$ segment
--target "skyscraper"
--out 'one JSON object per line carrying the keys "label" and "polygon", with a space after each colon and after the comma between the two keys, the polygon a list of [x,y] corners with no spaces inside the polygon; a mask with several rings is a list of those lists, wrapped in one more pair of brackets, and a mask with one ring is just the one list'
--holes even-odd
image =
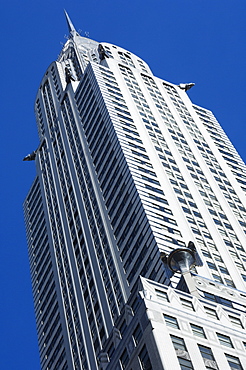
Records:
{"label": "skyscraper", "polygon": [[36,319],[42,369],[179,369],[215,369],[246,368],[245,310],[246,306],[245,283],[246,199],[246,167],[211,112],[192,104],[186,93],[192,84],[175,85],[154,76],[145,62],[125,49],[106,43],[99,43],[79,35],[66,13],[70,36],[57,60],[49,66],[40,84],[35,103],[40,145],[26,160],[35,159],[37,175],[24,203]]}

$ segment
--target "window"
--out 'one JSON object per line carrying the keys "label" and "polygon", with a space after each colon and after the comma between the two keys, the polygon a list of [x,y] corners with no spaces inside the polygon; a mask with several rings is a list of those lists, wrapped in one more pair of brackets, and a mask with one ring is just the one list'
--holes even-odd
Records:
{"label": "window", "polygon": [[179,194],[183,194],[182,193],[180,189],[174,188],[174,191]]}
{"label": "window", "polygon": [[243,274],[241,275],[244,281],[246,281],[246,275]]}
{"label": "window", "polygon": [[192,207],[197,208],[196,204],[194,202],[188,201],[189,205]]}
{"label": "window", "polygon": [[200,337],[205,338],[206,338],[205,332],[204,332],[203,328],[194,324],[190,324],[193,334]]}
{"label": "window", "polygon": [[173,327],[174,328],[179,329],[179,326],[176,318],[164,314],[164,318],[167,326]]}
{"label": "window", "polygon": [[189,300],[182,298],[180,298],[180,299],[182,306],[183,306],[188,309],[194,311],[193,303]]}
{"label": "window", "polygon": [[141,369],[144,370],[152,370],[152,366],[150,360],[146,346],[144,345],[141,351],[140,352],[138,357],[141,365]]}
{"label": "window", "polygon": [[[223,262],[223,261],[220,255],[216,253],[213,253],[214,258],[216,261]],[[221,271],[222,273],[222,270]]]}
{"label": "window", "polygon": [[207,315],[208,316],[212,318],[218,319],[217,313],[216,310],[209,307],[207,307],[205,306],[204,308]]}
{"label": "window", "polygon": [[186,205],[186,200],[180,197],[178,197],[179,202],[181,203],[185,203]]}
{"label": "window", "polygon": [[188,190],[188,188],[186,184],[180,183],[180,186],[183,188]]}
{"label": "window", "polygon": [[198,212],[193,210],[193,213],[195,217],[197,217],[202,218],[201,214]]}
{"label": "window", "polygon": [[242,366],[241,365],[240,360],[236,357],[226,354],[225,353],[226,358],[231,369],[236,370],[234,369],[243,370]]}
{"label": "window", "polygon": [[216,224],[222,226],[222,222],[220,220],[213,218],[213,219],[215,223]]}
{"label": "window", "polygon": [[184,340],[181,338],[172,335],[170,336],[174,347],[176,351],[177,356],[181,369],[182,370],[186,370],[193,369],[192,363],[189,358],[189,355],[186,348]]}
{"label": "window", "polygon": [[126,322],[124,319],[123,322],[120,327],[119,330],[121,334],[121,336],[122,338],[127,328]]}
{"label": "window", "polygon": [[208,262],[207,260],[207,264],[210,269],[217,270],[217,268],[215,264],[211,262]]}
{"label": "window", "polygon": [[233,326],[235,326],[243,328],[242,322],[241,322],[240,318],[230,315],[228,315],[229,318]]}
{"label": "window", "polygon": [[224,346],[230,347],[233,348],[233,347],[230,337],[224,335],[219,333],[216,333],[220,344]]}
{"label": "window", "polygon": [[233,306],[231,301],[221,297],[217,297],[217,301],[223,305],[230,307],[234,307]]}
{"label": "window", "polygon": [[224,267],[223,266],[219,266],[220,271],[225,274],[229,275],[229,274],[228,270]]}
{"label": "window", "polygon": [[120,358],[120,362],[122,366],[122,369],[125,369],[129,361],[129,357],[126,349],[125,349],[122,354]]}
{"label": "window", "polygon": [[187,213],[191,214],[191,212],[188,208],[184,207],[182,207],[183,211]]}
{"label": "window", "polygon": [[178,357],[179,365],[180,363],[181,370],[185,370],[194,369],[191,361],[180,357]]}
{"label": "window", "polygon": [[212,274],[212,276],[215,282],[222,283],[223,282],[221,277],[220,276],[216,274]]}
{"label": "window", "polygon": [[[210,213],[210,214],[218,216],[217,215],[217,213],[212,209],[208,209]],[[215,219],[214,218],[214,220],[215,220]]]}
{"label": "window", "polygon": [[211,254],[206,250],[202,249],[201,250],[201,251],[204,256],[208,258],[212,258]]}
{"label": "window", "polygon": [[197,228],[193,227],[191,227],[193,233],[196,234],[201,235],[201,233]]}
{"label": "window", "polygon": [[205,238],[212,239],[211,235],[207,232],[205,231],[203,231],[203,235]]}
{"label": "window", "polygon": [[138,324],[135,329],[132,335],[133,335],[134,340],[136,347],[140,341],[140,340],[142,336],[142,330],[139,324]]}
{"label": "window", "polygon": [[169,302],[168,296],[166,292],[156,289],[155,291],[158,298],[160,298],[167,302]]}
{"label": "window", "polygon": [[210,369],[212,370],[217,368],[217,366],[211,349],[198,344],[198,347],[200,351],[201,355],[203,358],[206,369]]}
{"label": "window", "polygon": [[184,340],[181,338],[176,337],[173,335],[171,335],[171,340],[172,338],[173,345],[176,350],[187,351]]}

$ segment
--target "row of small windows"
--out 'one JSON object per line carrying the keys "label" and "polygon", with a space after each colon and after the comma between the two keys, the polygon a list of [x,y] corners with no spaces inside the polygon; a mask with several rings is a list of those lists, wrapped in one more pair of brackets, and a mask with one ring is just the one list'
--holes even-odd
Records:
{"label": "row of small windows", "polygon": [[[184,199],[182,198],[178,199],[182,202],[184,202]],[[187,193],[187,197],[189,195],[190,197],[191,195]],[[178,189],[175,190],[180,191]],[[193,163],[196,164],[197,166],[197,163]],[[201,174],[203,175],[202,171]],[[192,205],[193,207],[193,202]],[[196,231],[195,229],[194,231]]]}
{"label": "row of small windows", "polygon": [[[129,215],[129,211],[128,209],[126,213],[125,211],[120,219],[120,217],[116,217],[114,216],[115,221],[116,219],[117,224],[114,225],[114,233],[117,239],[123,237],[120,234],[121,231],[124,230],[124,234],[126,234],[128,227],[123,227],[123,225],[128,217]],[[135,264],[132,269],[129,273],[128,278],[130,284],[132,280],[135,275],[138,268],[139,267]],[[111,206],[108,202],[109,199],[113,199],[114,197],[114,188],[111,187],[110,196],[107,201],[106,199],[106,205],[107,207]],[[121,118],[121,122],[123,123],[123,119],[126,119],[126,116],[119,115],[119,113],[117,113],[119,118]],[[135,144],[131,143],[133,145],[135,150],[139,150],[141,148]],[[135,219],[136,217],[134,213],[130,220],[130,226],[132,222],[132,217]],[[115,189],[117,191],[119,188],[119,184]],[[129,202],[130,209],[132,207]],[[111,221],[114,223],[114,220]],[[129,147],[129,142],[128,145]],[[105,158],[104,161],[105,163]],[[141,258],[140,261],[141,263]]]}
{"label": "row of small windows", "polygon": [[[194,232],[196,232],[196,229],[194,229]],[[203,175],[202,171],[201,174],[202,175]],[[144,75],[143,78],[145,78]],[[228,228],[230,226],[229,224]]]}
{"label": "row of small windows", "polygon": [[[187,350],[184,339],[171,335],[171,339],[175,350],[176,350],[177,357],[180,365],[180,368],[183,370],[194,369],[193,365]],[[198,344],[198,347],[203,358],[206,369],[211,369],[218,368],[214,357],[211,349],[200,344]],[[243,370],[242,366],[240,362],[239,358],[236,357],[225,353],[225,357],[231,369],[234,369]]]}
{"label": "row of small windows", "polygon": [[[87,210],[89,213],[89,204],[88,199],[94,199],[93,202],[94,213],[98,222],[98,225],[100,225],[100,236],[104,233],[102,229],[102,222],[100,219],[98,210],[95,208],[96,206],[95,198],[91,181],[88,175],[88,171],[86,167],[85,161],[83,156],[83,161],[82,165],[84,169],[87,173],[86,178],[86,182],[88,186],[88,188],[90,192],[90,196],[86,195],[85,194],[85,198]],[[100,249],[100,243],[98,239],[97,233],[95,231],[95,227],[94,222],[92,223],[93,219],[92,215],[92,211],[90,211],[90,216],[89,218],[93,233],[94,238],[96,239],[95,244],[97,247],[97,249]],[[105,261],[102,260],[103,254],[102,250],[98,251],[98,252],[101,257],[100,260],[100,267],[104,270],[106,271],[106,268]],[[109,251],[106,253],[110,260],[108,261],[110,268],[114,269],[113,268],[113,266]],[[110,306],[112,306],[112,312],[114,312],[114,317],[115,315],[114,301],[111,297],[110,300]],[[72,120],[72,125],[73,131],[76,130],[74,120]],[[103,272],[103,277],[104,275],[105,279],[109,281],[109,276]],[[81,183],[83,194],[85,191],[85,185]],[[106,250],[107,246],[106,239],[105,238],[103,244]],[[102,331],[103,327],[100,331],[100,338],[102,339],[103,335]],[[114,295],[112,291],[110,291],[109,296],[110,297]],[[117,290],[117,294],[121,292],[118,286]],[[119,296],[119,303],[122,303],[122,300]],[[111,276],[114,276],[113,272],[112,270]],[[75,138],[79,137],[75,134]],[[79,148],[80,147],[79,143],[77,143]],[[89,142],[93,143],[93,140]],[[99,127],[102,128],[101,124]],[[109,290],[109,287],[106,289]],[[84,122],[86,123],[86,119]],[[95,349],[98,350],[98,348]],[[95,344],[96,346],[96,341]]]}
{"label": "row of small windows", "polygon": [[[209,300],[210,301],[215,302],[227,307],[233,308],[233,302],[225,298],[213,295],[213,294],[207,292],[203,292],[205,298]],[[240,318],[240,317],[233,315],[232,316],[228,310],[228,318],[231,322],[233,326],[244,328],[244,327]],[[211,308],[208,305],[203,307],[205,312],[208,316],[218,320],[219,319],[217,311],[215,308]],[[192,301],[186,298],[184,298],[180,297],[179,299],[182,306],[192,311],[195,311],[194,305],[193,305]],[[170,302],[169,299],[167,292],[160,290],[156,289],[155,292],[157,297],[165,301],[166,302]]]}
{"label": "row of small windows", "polygon": [[[61,274],[61,278],[63,289],[65,289],[64,278],[64,274],[62,271],[62,266],[65,266],[66,270],[67,270],[68,263],[67,262],[65,259],[65,254],[63,254],[64,262],[65,263],[60,263],[59,261],[61,257],[61,256],[58,252],[58,248],[56,251],[58,257],[58,261],[59,269]],[[71,300],[74,295],[74,293],[72,289],[71,282],[69,282],[69,286],[71,291],[70,294]],[[66,303],[66,308],[69,321],[70,321],[71,316],[71,312],[69,313],[68,303],[67,305]],[[69,183],[69,179],[67,176],[67,164],[63,162],[64,166],[64,170],[66,173],[66,178]],[[72,303],[72,304],[74,308],[74,315],[77,316],[76,310],[74,304],[75,306],[75,302],[73,298]],[[66,292],[64,291],[63,295],[66,302],[68,302],[68,296]],[[77,349],[74,348],[74,350],[75,361],[77,361],[76,356],[75,354],[78,353]],[[68,281],[72,279],[69,278],[69,273],[70,272],[66,271],[66,274]],[[78,324],[77,323],[77,327],[76,331],[79,333],[82,330],[78,328]],[[61,155],[62,153],[62,147],[60,142],[59,144],[59,148],[61,148]],[[62,157],[62,161],[64,162],[65,157],[63,155]],[[71,337],[75,334],[71,332]],[[61,245],[64,245],[64,243],[61,243]],[[72,194],[70,194],[71,196],[72,199]],[[70,328],[71,330],[71,326],[69,326]],[[83,361],[85,362],[85,358]],[[57,138],[58,140],[58,135]],[[74,347],[74,342],[73,345]]]}
{"label": "row of small windows", "polygon": [[[156,88],[155,84],[152,79],[146,79],[149,84],[150,80],[154,88],[155,86]],[[174,166],[172,166],[172,169],[176,171],[177,169],[178,171],[178,168]],[[196,206],[194,202],[191,202],[190,206]],[[159,104],[158,105],[160,109],[163,106],[159,105],[164,103],[163,102]],[[170,162],[171,160],[174,164],[175,162],[174,160],[170,158],[169,161]],[[165,107],[165,111],[167,111],[168,110],[170,112],[168,109],[169,108]],[[164,157],[160,155],[160,158],[163,159],[164,159]],[[191,197],[191,194],[186,193],[188,194],[186,195]],[[180,198],[180,201],[184,201],[184,199]],[[167,166],[164,162],[163,165],[165,165],[166,168]],[[161,150],[157,147],[156,148],[157,150]],[[180,132],[179,134],[182,136]],[[145,77],[142,78],[145,79]],[[170,167],[170,166],[167,167],[171,168]]]}
{"label": "row of small windows", "polygon": [[[138,349],[138,354],[137,359],[141,369],[146,370],[152,370],[152,366],[146,345],[145,344]],[[143,335],[143,331],[141,326],[138,322],[132,333],[131,337],[133,341],[135,347],[137,347],[140,343]],[[128,348],[124,348],[119,357],[120,368],[124,369],[128,366],[130,358],[130,355],[128,351]],[[126,322],[124,319],[119,329],[119,333],[122,339],[124,337],[127,327]],[[113,358],[115,348],[114,343],[110,343],[108,348],[107,351],[108,356],[110,360]],[[131,340],[130,337],[129,340]]]}
{"label": "row of small windows", "polygon": [[[210,126],[206,123],[212,124],[211,118],[210,115],[203,116],[205,115],[200,113],[198,108],[194,106],[194,107],[205,126],[211,137],[215,140],[215,144],[216,144],[223,157],[227,163],[229,167],[233,168],[234,167],[238,168],[241,172],[245,171],[245,167],[240,158],[227,137],[224,132],[220,126],[216,121],[214,125],[215,126],[216,132],[210,130]],[[236,176],[236,180],[243,185],[246,185],[246,182],[241,180],[240,177],[243,177],[242,173],[238,173],[231,171],[234,175],[239,177],[238,179]],[[236,158],[240,161],[241,167],[236,166],[234,165],[239,165],[239,162],[234,158]],[[216,137],[214,136],[220,136],[220,140]],[[218,130],[222,134],[218,135]],[[241,186],[244,191],[246,190],[246,189]],[[206,120],[202,117],[206,117]],[[230,158],[233,157],[234,159]]]}
{"label": "row of small windows", "polygon": [[[201,337],[206,339],[206,335],[204,329],[196,324],[190,323],[190,328],[194,335]],[[180,329],[178,322],[178,321],[175,317],[164,314],[164,318],[167,325],[174,328],[179,329]],[[233,345],[231,340],[230,337],[224,335],[219,333],[217,333],[218,341],[219,339],[220,344],[224,344],[226,346],[233,348]],[[232,315],[228,315],[228,317],[234,327],[243,328],[244,328],[241,321],[238,317]],[[184,299],[180,299],[181,302],[184,307],[190,310],[194,310],[194,308],[191,301]],[[209,314],[208,315],[214,318],[218,319],[218,317],[216,311],[208,307],[205,307],[205,311]]]}
{"label": "row of small windows", "polygon": [[38,123],[38,124],[40,139],[44,136],[45,132],[44,120],[43,119],[42,113],[41,104],[39,99],[37,99],[36,103],[36,107],[35,111],[36,115],[36,119]]}
{"label": "row of small windows", "polygon": [[[197,140],[194,141],[198,143],[196,144],[200,144],[201,143]],[[221,176],[225,174],[221,173],[220,176],[221,174]],[[203,147],[205,144],[206,143],[203,143]],[[167,88],[170,90],[170,87]],[[170,98],[175,99],[173,97]],[[187,122],[188,124],[188,121],[184,121]],[[175,95],[177,95],[176,93]],[[188,116],[188,118],[189,118],[189,117]],[[190,169],[191,169],[191,168],[190,167]]]}
{"label": "row of small windows", "polygon": [[[57,237],[57,228],[59,231],[59,235],[61,232],[61,228],[59,227],[60,221],[58,213],[56,213],[57,222],[58,228],[54,227],[54,216],[53,207],[51,202],[51,198],[50,189],[53,193],[54,186],[52,177],[50,174],[50,164],[47,160],[45,167],[44,164],[44,159],[43,154],[45,154],[44,150],[41,154],[40,152],[41,165],[43,169],[43,175],[47,200],[49,212],[50,212],[52,231],[53,229],[54,241]],[[62,339],[59,334],[51,334],[53,339],[50,344],[45,347],[45,357],[42,358],[49,362],[55,363],[58,352],[57,348],[62,348]],[[51,294],[48,296],[48,300],[45,300],[42,305],[39,309],[41,316],[46,319],[48,318],[49,314],[53,308],[54,302],[56,302],[56,293],[54,293],[53,298]],[[52,193],[53,204],[57,210],[57,203],[56,196]],[[56,348],[52,355],[51,352],[55,347],[55,343],[60,339],[60,340]],[[48,177],[49,179],[50,187],[48,185]],[[56,253],[58,252],[57,248]],[[51,354],[51,357],[48,356]],[[45,146],[43,149],[45,150]],[[49,298],[52,297],[52,299]],[[47,342],[47,337],[46,340]]]}
{"label": "row of small windows", "polygon": [[[207,205],[208,204],[210,203],[204,198],[207,198],[208,197],[206,193],[203,191],[199,190],[204,199],[204,201]],[[216,198],[213,194],[208,195],[210,196],[213,202],[213,204],[215,204]],[[231,225],[230,225],[227,223],[225,223],[225,228],[233,230],[232,229]],[[213,221],[219,225],[220,223],[220,221],[216,219]],[[220,213],[221,217],[226,219],[226,216],[224,214]],[[232,286],[234,286],[231,281],[228,281],[228,284]],[[210,209],[211,213],[214,212],[215,215],[216,213],[216,212]],[[198,185],[200,186],[200,182],[199,185],[197,182],[197,186]],[[219,277],[215,277],[218,279],[219,279]],[[208,187],[206,186],[204,185],[204,187]],[[221,278],[220,281],[221,282],[222,282]],[[211,187],[210,190],[211,192]],[[196,183],[196,181],[194,182]],[[232,190],[233,192],[233,189]]]}
{"label": "row of small windows", "polygon": [[[185,340],[177,336],[171,334],[170,338],[175,349],[180,368],[184,370],[190,369],[194,369],[191,359],[186,346]],[[217,364],[211,348],[198,343],[197,345],[204,362],[205,367],[208,369],[212,369],[217,368]],[[142,367],[140,368],[151,370],[152,366],[146,345],[144,345],[139,352],[138,359]],[[243,370],[239,358],[226,353],[224,354],[230,368],[235,369]],[[234,348],[230,337],[220,333],[216,333],[219,344],[225,347]],[[138,323],[133,331],[132,336],[135,346],[139,346],[143,333],[141,327]],[[201,338],[206,339],[206,335],[203,328],[195,324],[190,323],[190,327],[194,336]],[[119,359],[122,370],[126,368],[130,359],[127,348],[125,348],[122,352]],[[172,328],[179,329],[177,319],[171,316],[164,314],[166,324]],[[108,350],[108,354],[110,359],[112,358],[114,347],[112,343]],[[123,337],[126,326],[124,321],[120,329],[121,336]]]}
{"label": "row of small windows", "polygon": [[[199,143],[200,145],[200,142],[196,140],[198,144]],[[200,174],[203,175],[202,170]]]}
{"label": "row of small windows", "polygon": [[[142,104],[141,106],[138,100],[137,103],[137,107],[143,111],[144,111],[143,107],[145,107],[145,111],[147,108],[147,114],[151,113],[147,104],[147,101],[145,104],[144,101],[143,103],[144,99],[142,99]],[[145,186],[146,188],[155,192],[160,192],[158,193],[163,194],[162,190],[155,187],[149,185],[145,183]],[[154,179],[147,177],[142,175],[142,179],[146,181],[154,183],[159,186],[159,182]],[[126,70],[126,74],[128,72],[128,76],[132,78],[131,79],[133,79],[133,77],[130,72],[127,71]],[[136,98],[138,93],[140,92],[136,91],[134,97]],[[154,117],[149,115],[148,117],[153,120],[154,120]],[[132,80],[131,80],[134,84],[136,87],[136,81]],[[128,78],[124,78],[127,80],[125,81],[130,81],[130,79]],[[132,86],[131,84],[131,88],[134,88],[133,84]],[[149,172],[149,170],[145,170],[148,172]],[[147,119],[146,122],[149,122]],[[122,70],[124,69],[122,68],[121,68]],[[145,76],[142,77],[145,78]],[[142,114],[142,112],[139,113]],[[144,116],[147,117],[147,115]],[[152,124],[154,124],[153,121]],[[158,127],[156,124],[155,125]],[[154,175],[155,177],[155,174]]]}

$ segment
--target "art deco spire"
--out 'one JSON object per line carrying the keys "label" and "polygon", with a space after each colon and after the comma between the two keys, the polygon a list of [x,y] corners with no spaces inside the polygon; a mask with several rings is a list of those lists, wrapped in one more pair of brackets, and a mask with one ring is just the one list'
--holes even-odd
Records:
{"label": "art deco spire", "polygon": [[68,26],[69,33],[71,37],[73,37],[77,35],[78,37],[79,35],[79,34],[76,30],[67,12],[66,11],[65,9],[64,11],[65,15]]}

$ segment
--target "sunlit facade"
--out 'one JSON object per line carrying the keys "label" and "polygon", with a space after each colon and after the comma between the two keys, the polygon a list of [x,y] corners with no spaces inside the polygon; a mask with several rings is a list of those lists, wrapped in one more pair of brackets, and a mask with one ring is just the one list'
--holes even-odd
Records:
{"label": "sunlit facade", "polygon": [[[134,54],[120,47],[107,43],[99,43],[79,35],[67,15],[70,36],[57,60],[49,66],[40,84],[35,103],[35,109],[40,141],[39,148],[26,159],[35,159],[37,175],[24,203],[25,215],[41,363],[42,369],[179,369],[246,369],[246,341],[244,337],[246,322],[245,266],[246,256],[246,167],[211,112],[192,103],[186,92],[188,85],[175,85],[154,76],[146,63]],[[191,277],[197,293],[191,295],[179,272],[172,272],[161,256],[168,256],[174,249],[186,247],[192,240],[203,263],[193,268]]]}

